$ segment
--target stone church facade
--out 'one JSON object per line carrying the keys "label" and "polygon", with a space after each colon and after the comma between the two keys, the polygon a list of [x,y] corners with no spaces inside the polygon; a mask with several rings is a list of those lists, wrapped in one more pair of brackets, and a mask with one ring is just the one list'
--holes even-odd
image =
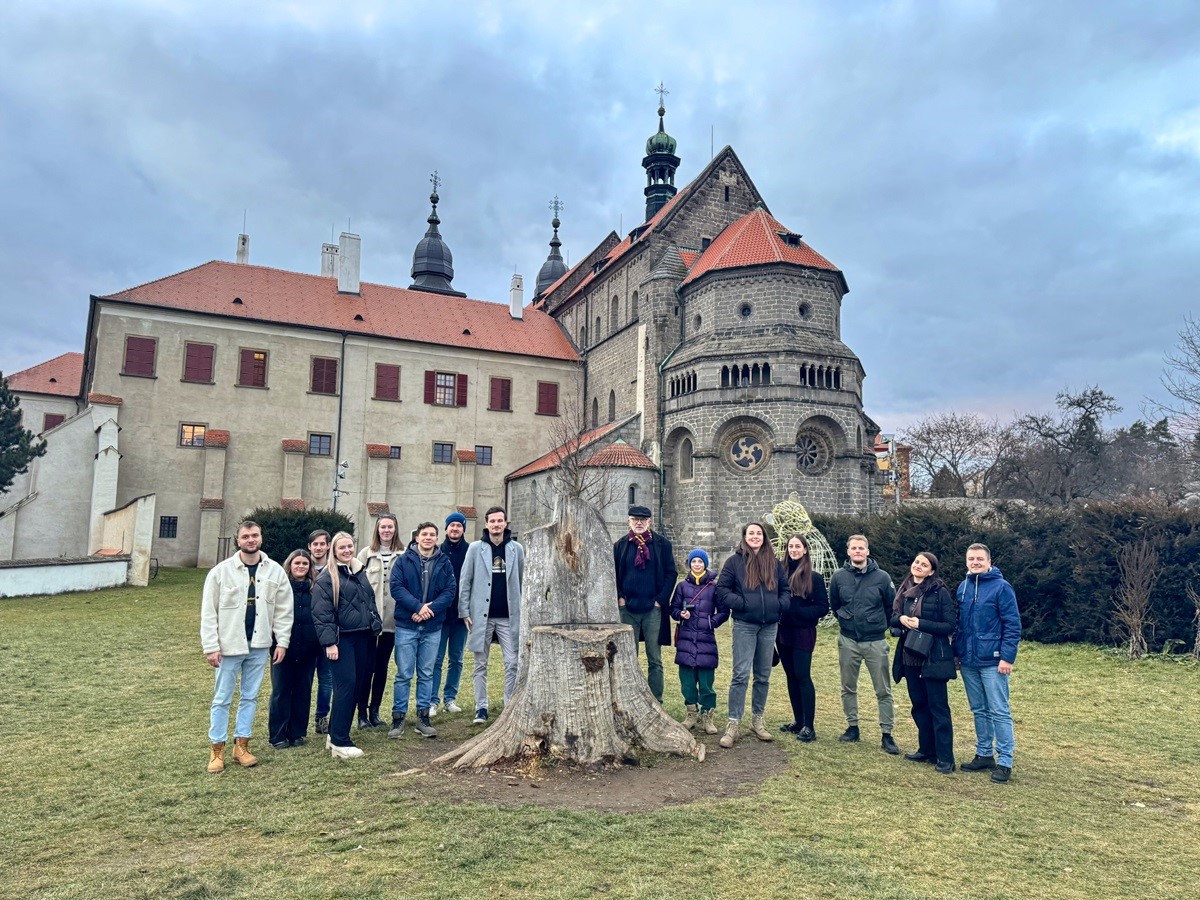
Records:
{"label": "stone church facade", "polygon": [[846,513],[867,511],[881,504],[879,478],[872,446],[879,429],[863,410],[863,366],[841,337],[842,301],[849,288],[841,271],[773,217],[735,152],[726,146],[687,187],[675,189],[675,140],[665,133],[661,107],[659,130],[647,143],[646,221],[623,237],[611,232],[570,271],[557,260],[556,242],[538,280],[534,306],[551,314],[575,342],[585,362],[583,416],[590,428],[634,418],[622,429],[660,469],[659,524],[678,545],[727,549],[737,544],[743,523],[759,518],[794,491],[813,512]]}

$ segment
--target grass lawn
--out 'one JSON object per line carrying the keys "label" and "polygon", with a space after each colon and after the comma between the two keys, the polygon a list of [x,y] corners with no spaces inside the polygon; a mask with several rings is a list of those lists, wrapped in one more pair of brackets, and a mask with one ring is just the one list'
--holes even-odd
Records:
{"label": "grass lawn", "polygon": [[[277,753],[266,746],[266,682],[252,744],[263,762],[254,769],[205,774],[212,676],[197,643],[201,571],[165,569],[151,587],[0,602],[0,716],[4,765],[0,778],[0,897],[309,898],[458,897],[477,893],[497,897],[1195,897],[1200,885],[1200,667],[1155,659],[1131,663],[1091,647],[1023,645],[1011,688],[1018,742],[1013,783],[994,786],[985,774],[945,776],[880,752],[874,728],[864,727],[862,744],[842,745],[834,632],[822,630],[813,667],[818,689],[817,743],[805,746],[779,734],[788,767],[740,796],[634,814],[479,803],[430,789],[426,776],[396,777],[425,746],[411,733],[398,743],[373,730],[360,739],[368,755],[355,762],[333,761],[317,744]],[[951,686],[959,762],[971,758],[974,731],[959,682]],[[767,719],[772,726],[789,719],[781,669],[775,669]],[[903,685],[897,688],[897,740],[906,751],[916,746]],[[434,720],[445,737],[466,738],[472,731],[467,714]],[[667,709],[683,714],[674,665],[667,663]],[[720,712],[729,680],[728,628],[723,628],[723,664],[717,679]],[[680,765],[681,778],[702,779],[721,751],[714,748],[707,763]],[[859,696],[865,724],[872,720],[875,702],[864,670]],[[499,694],[499,653],[493,653],[493,697]],[[468,661],[463,694],[470,696]]]}

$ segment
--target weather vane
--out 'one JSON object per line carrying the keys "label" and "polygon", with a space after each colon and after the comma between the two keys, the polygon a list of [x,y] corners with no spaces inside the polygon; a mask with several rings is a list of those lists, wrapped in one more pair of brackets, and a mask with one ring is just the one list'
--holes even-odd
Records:
{"label": "weather vane", "polygon": [[564,205],[557,195],[555,196],[549,205],[549,207],[553,212],[556,219],[559,213],[564,209]]}

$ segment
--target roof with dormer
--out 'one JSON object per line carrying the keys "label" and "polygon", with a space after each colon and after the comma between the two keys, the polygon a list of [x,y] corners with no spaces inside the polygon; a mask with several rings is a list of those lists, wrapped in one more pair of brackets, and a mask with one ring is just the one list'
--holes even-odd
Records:
{"label": "roof with dormer", "polygon": [[21,371],[9,375],[7,379],[9,388],[13,391],[67,397],[77,397],[80,392],[84,360],[83,354],[76,352],[69,352]]}
{"label": "roof with dormer", "polygon": [[800,235],[787,229],[764,208],[754,210],[727,226],[696,259],[682,285],[687,285],[714,271],[784,263],[837,272],[841,271],[801,239]]}
{"label": "roof with dormer", "polygon": [[506,304],[363,282],[358,295],[339,293],[337,279],[246,264],[212,261],[188,270],[110,295],[94,298],[153,308],[170,309],[251,322],[264,322],[469,349],[578,362],[578,353],[551,316],[527,306],[521,319],[513,319]]}

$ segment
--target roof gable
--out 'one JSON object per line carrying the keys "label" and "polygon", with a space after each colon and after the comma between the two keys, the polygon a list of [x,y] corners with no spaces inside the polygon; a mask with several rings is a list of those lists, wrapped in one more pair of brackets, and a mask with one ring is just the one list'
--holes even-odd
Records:
{"label": "roof gable", "polygon": [[841,273],[837,267],[802,241],[800,235],[788,230],[766,210],[756,209],[732,223],[718,235],[694,263],[681,285],[691,284],[709,272],[721,270],[784,263]]}
{"label": "roof gable", "polygon": [[213,261],[167,277],[97,299],[225,317],[381,337],[461,348],[573,361],[580,359],[568,338],[549,315],[527,306],[521,319],[512,319],[508,305],[363,282],[358,295],[339,293],[337,279],[253,265]]}

